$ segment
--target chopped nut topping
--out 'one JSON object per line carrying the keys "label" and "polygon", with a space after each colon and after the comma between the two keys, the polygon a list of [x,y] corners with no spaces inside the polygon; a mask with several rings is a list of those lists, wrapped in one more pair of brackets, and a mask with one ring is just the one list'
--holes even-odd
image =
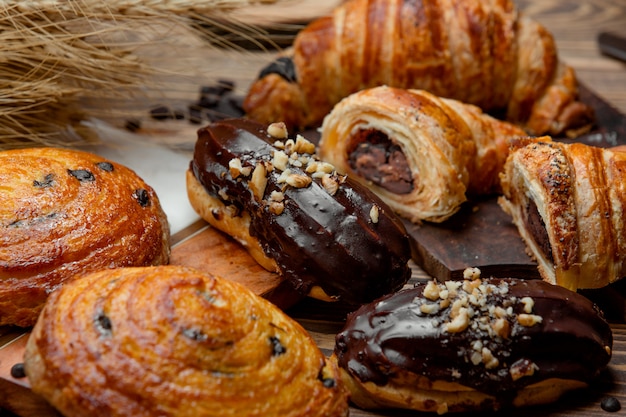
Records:
{"label": "chopped nut topping", "polygon": [[446,323],[445,330],[451,333],[461,332],[467,328],[469,324],[469,316],[467,308],[461,308],[459,311],[457,316],[450,322]]}
{"label": "chopped nut topping", "polygon": [[273,157],[272,161],[271,161],[273,166],[277,169],[281,171],[285,171],[287,168],[289,160],[289,156],[284,152],[279,150],[280,151],[275,151]]}
{"label": "chopped nut topping", "polygon": [[463,278],[467,280],[470,279],[476,279],[480,278],[480,276],[481,272],[479,268],[473,267],[471,268],[466,268],[463,272]]}
{"label": "chopped nut topping", "polygon": [[287,176],[286,181],[287,184],[297,188],[304,188],[311,184],[312,180],[310,176],[298,174],[291,174]]}
{"label": "chopped nut topping", "polygon": [[293,152],[311,154],[315,154],[315,145],[302,136],[298,134],[296,137],[296,141],[294,147],[292,148]]}
{"label": "chopped nut topping", "polygon": [[538,315],[530,314],[518,314],[517,319],[519,324],[525,327],[531,327],[542,322],[542,317]]}
{"label": "chopped nut topping", "polygon": [[269,203],[269,211],[274,214],[277,215],[281,215],[284,210],[284,202],[279,202],[273,201]]}
{"label": "chopped nut topping", "polygon": [[260,162],[256,164],[250,181],[248,185],[257,201],[262,200],[267,184],[267,172],[264,164]]}
{"label": "chopped nut topping", "polygon": [[379,219],[379,210],[378,206],[374,205],[373,205],[371,209],[369,214],[371,219],[374,224],[378,223]]}
{"label": "chopped nut topping", "polygon": [[269,134],[273,137],[279,139],[286,139],[288,136],[288,131],[286,126],[284,122],[277,122],[269,125],[267,129],[268,134]]}
{"label": "chopped nut topping", "polygon": [[509,369],[509,373],[513,381],[515,381],[521,378],[526,376],[530,376],[534,375],[535,371],[539,369],[539,368],[536,364],[532,362],[527,359],[520,359],[513,364]]}
{"label": "chopped nut topping", "polygon": [[271,201],[280,202],[282,202],[284,199],[284,193],[277,191],[272,191],[270,195],[270,197]]}
{"label": "chopped nut topping", "polygon": [[429,281],[425,287],[423,291],[423,296],[428,299],[432,301],[438,300],[439,296],[439,288],[436,282],[434,281]]}
{"label": "chopped nut topping", "polygon": [[327,174],[322,177],[321,181],[324,188],[331,196],[335,195],[339,188],[339,183],[329,174]]}
{"label": "chopped nut topping", "polygon": [[509,371],[519,376],[521,372],[535,372],[531,368],[522,370],[513,368],[507,362],[510,352],[508,347],[513,335],[527,327],[541,323],[542,317],[532,313],[535,301],[530,297],[518,297],[509,295],[509,283],[506,279],[496,283],[481,279],[478,268],[466,268],[464,280],[439,282],[433,279],[424,285],[421,297],[415,297],[416,313],[431,316],[433,327],[440,327],[442,331],[450,333],[468,332],[468,344],[458,352],[466,362],[489,369],[499,369],[498,372]]}
{"label": "chopped nut topping", "polygon": [[534,306],[534,300],[530,297],[523,297],[521,300],[521,301],[524,305],[524,312],[528,314],[532,313],[532,310]]}

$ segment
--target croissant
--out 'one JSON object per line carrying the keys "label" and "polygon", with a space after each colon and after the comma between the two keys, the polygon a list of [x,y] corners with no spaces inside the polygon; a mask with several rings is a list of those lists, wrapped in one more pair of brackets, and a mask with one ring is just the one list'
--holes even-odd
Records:
{"label": "croissant", "polygon": [[309,417],[319,416],[338,417],[348,415],[347,395],[335,365],[329,362],[306,331],[274,305],[254,294],[241,285],[191,268],[171,266],[118,268],[91,273],[69,283],[51,295],[28,340],[24,356],[24,368],[33,391],[47,400],[65,416],[115,416]]}
{"label": "croissant", "polygon": [[593,117],[591,108],[579,101],[577,81],[573,69],[559,60],[555,43],[551,35],[543,26],[518,12],[512,0],[485,2],[473,0],[350,0],[337,7],[331,15],[315,20],[297,35],[292,48],[260,72],[259,79],[251,85],[243,106],[249,116],[262,122],[284,121],[291,128],[317,127],[325,116],[340,99],[359,90],[380,85],[427,90],[433,94],[477,105],[485,111],[502,113],[506,120],[521,125],[532,135],[548,134],[557,135],[589,126]]}
{"label": "croissant", "polygon": [[155,191],[132,170],[94,154],[74,150],[45,148],[16,149],[0,152],[0,325],[11,325],[29,327],[34,324],[49,294],[79,273],[120,266],[143,266],[169,263],[170,253],[170,231],[167,219]]}
{"label": "croissant", "polygon": [[588,289],[604,287],[626,275],[626,184],[623,179],[626,168],[626,153],[577,143],[539,142],[530,144],[520,141],[509,156],[502,174],[503,195],[498,199],[502,209],[510,215],[529,251],[538,264],[538,271],[544,280],[572,289]]}
{"label": "croissant", "polygon": [[363,90],[347,97],[335,106],[323,122],[318,150],[320,158],[333,164],[338,171],[346,173],[369,187],[400,215],[414,222],[422,220],[441,222],[453,215],[469,195],[482,195],[499,192],[499,174],[505,162],[511,140],[526,135],[524,131],[514,125],[496,119],[482,112],[478,107],[453,100],[441,98],[422,90],[408,90],[382,86]]}

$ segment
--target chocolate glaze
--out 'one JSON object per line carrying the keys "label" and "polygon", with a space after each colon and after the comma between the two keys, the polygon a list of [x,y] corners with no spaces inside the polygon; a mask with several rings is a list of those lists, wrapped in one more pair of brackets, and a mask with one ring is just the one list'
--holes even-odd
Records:
{"label": "chocolate glaze", "polygon": [[[370,381],[383,386],[399,372],[407,371],[436,380],[453,381],[495,396],[501,405],[508,405],[519,388],[552,377],[566,378],[588,382],[610,361],[612,342],[612,334],[609,326],[596,306],[586,298],[572,291],[538,280],[490,279],[491,284],[508,283],[508,295],[492,295],[487,299],[489,304],[511,304],[514,314],[522,313],[523,303],[511,301],[511,297],[531,297],[534,301],[533,314],[543,317],[541,323],[525,327],[510,317],[511,334],[508,338],[490,337],[471,327],[457,333],[446,332],[441,324],[448,320],[449,311],[441,310],[436,314],[424,314],[415,306],[426,299],[423,295],[425,284],[380,299],[362,307],[350,315],[344,329],[337,335],[335,350],[339,365],[361,381]],[[465,359],[475,340],[481,340],[500,361],[497,367],[489,370],[482,362],[476,365]],[[514,381],[509,371],[514,363],[524,366],[534,363],[538,367],[532,375],[524,376]]]}
{"label": "chocolate glaze", "polygon": [[[195,176],[210,194],[251,213],[250,234],[259,239],[266,254],[276,261],[282,273],[299,293],[307,294],[313,285],[320,285],[327,294],[348,303],[361,304],[402,288],[409,278],[410,238],[401,221],[384,202],[367,189],[347,177],[333,197],[324,189],[319,179],[314,179],[310,186],[304,188],[286,187],[276,182],[281,172],[275,170],[269,175],[265,196],[274,191],[284,191],[284,210],[280,215],[272,214],[265,203],[254,199],[246,181],[234,180],[229,173],[229,161],[238,157],[244,166],[254,167],[261,160],[270,161],[276,148],[272,144],[276,139],[270,137],[262,125],[246,119],[232,119],[211,124],[199,131],[191,168]],[[376,223],[371,220],[370,211],[374,204],[379,207],[379,219]],[[295,173],[304,173],[297,168],[289,167]],[[230,201],[223,200],[224,192]]]}

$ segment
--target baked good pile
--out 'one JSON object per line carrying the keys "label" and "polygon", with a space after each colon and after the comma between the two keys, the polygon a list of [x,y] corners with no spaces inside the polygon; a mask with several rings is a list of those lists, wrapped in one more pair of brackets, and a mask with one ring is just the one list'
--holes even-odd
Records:
{"label": "baked good pile", "polygon": [[[544,27],[521,14],[512,2],[371,0],[347,0],[330,15],[311,22],[288,49],[253,82],[244,100],[245,117],[214,121],[199,129],[185,180],[190,205],[211,226],[239,243],[261,267],[281,277],[274,293],[289,301],[279,306],[239,285],[207,271],[169,264],[171,245],[168,223],[155,191],[130,169],[87,152],[47,148],[0,152],[0,324],[31,328],[23,365],[32,389],[66,417],[88,415],[125,416],[348,416],[350,404],[364,409],[397,408],[439,413],[495,410],[555,402],[567,391],[589,387],[610,362],[613,348],[612,330],[600,309],[576,290],[605,287],[626,275],[626,188],[622,179],[626,161],[625,152],[560,142],[556,136],[574,137],[593,126],[593,111],[579,99],[575,71],[559,60],[554,41]],[[497,195],[537,264],[543,280],[523,280],[512,276],[484,277],[469,264],[463,280],[409,284],[412,258],[416,259],[407,223],[447,222],[469,198]],[[331,353],[325,354],[307,332],[282,309],[309,298],[350,309]],[[317,139],[306,139],[304,128],[319,129]]]}

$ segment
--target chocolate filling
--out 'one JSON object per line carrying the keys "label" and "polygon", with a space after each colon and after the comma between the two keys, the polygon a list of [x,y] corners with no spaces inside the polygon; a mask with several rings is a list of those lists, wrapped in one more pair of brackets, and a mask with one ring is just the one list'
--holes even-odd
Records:
{"label": "chocolate filling", "polygon": [[552,249],[545,224],[539,213],[536,203],[532,200],[530,200],[527,205],[526,210],[527,215],[525,219],[525,225],[530,234],[537,245],[541,250],[546,258],[551,262],[554,262]]}
{"label": "chocolate filling", "polygon": [[261,70],[258,77],[260,80],[270,74],[276,74],[280,76],[289,82],[293,83],[297,82],[297,79],[295,65],[292,59],[287,57],[280,57]]}
{"label": "chocolate filling", "polygon": [[395,194],[409,194],[413,189],[413,183],[412,174],[407,162],[406,157],[399,146],[395,144],[383,133],[374,129],[361,129],[352,136],[352,148],[349,153],[349,163],[355,173],[365,179]]}

